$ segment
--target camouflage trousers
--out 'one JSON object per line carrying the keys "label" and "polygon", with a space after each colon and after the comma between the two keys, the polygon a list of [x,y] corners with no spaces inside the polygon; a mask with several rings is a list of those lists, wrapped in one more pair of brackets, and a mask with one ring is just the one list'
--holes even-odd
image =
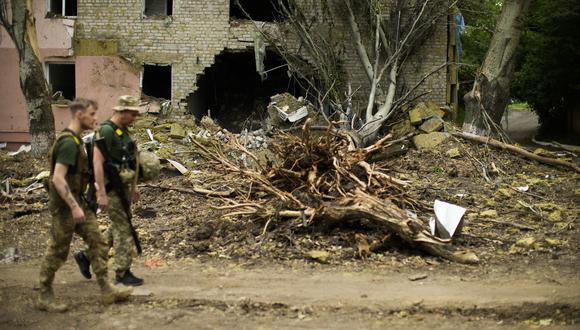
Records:
{"label": "camouflage trousers", "polygon": [[84,202],[82,206],[86,219],[84,223],[74,224],[71,211],[67,205],[57,206],[49,203],[49,209],[51,210],[52,220],[51,230],[40,271],[40,280],[41,288],[47,288],[52,285],[56,272],[66,260],[68,256],[73,235],[75,233],[82,237],[88,247],[87,253],[96,276],[99,283],[104,283],[107,279],[107,267],[106,263],[107,253],[106,243],[98,227],[96,216],[87,206]]}
{"label": "camouflage trousers", "polygon": [[110,224],[105,233],[109,246],[113,248],[114,252],[114,263],[113,268],[117,274],[122,274],[131,268],[135,244],[132,236],[127,214],[116,191],[110,191],[108,194],[109,203],[107,208]]}

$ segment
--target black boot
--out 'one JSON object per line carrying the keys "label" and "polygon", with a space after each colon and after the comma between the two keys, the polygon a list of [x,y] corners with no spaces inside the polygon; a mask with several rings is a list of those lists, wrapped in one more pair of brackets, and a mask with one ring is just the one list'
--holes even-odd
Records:
{"label": "black boot", "polygon": [[79,268],[80,273],[87,279],[91,279],[92,277],[90,270],[90,261],[88,257],[84,251],[82,251],[74,253],[74,258]]}
{"label": "black boot", "polygon": [[128,286],[139,286],[143,284],[144,280],[133,275],[130,270],[126,270],[122,276],[118,274],[117,274],[115,279],[114,284],[120,284],[118,283]]}

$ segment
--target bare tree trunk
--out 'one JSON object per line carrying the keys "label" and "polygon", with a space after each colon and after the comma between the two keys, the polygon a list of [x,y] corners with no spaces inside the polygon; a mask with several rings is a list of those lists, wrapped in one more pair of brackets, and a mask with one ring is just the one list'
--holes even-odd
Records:
{"label": "bare tree trunk", "polygon": [[510,96],[510,86],[513,74],[515,55],[522,31],[526,14],[532,0],[506,0],[503,5],[501,13],[498,19],[492,40],[482,66],[477,75],[472,90],[464,96],[466,108],[466,115],[463,130],[470,133],[479,134],[489,132],[494,124],[499,125]]}
{"label": "bare tree trunk", "polygon": [[33,13],[32,0],[11,0],[9,9],[5,0],[0,0],[1,8],[1,23],[9,34],[16,47],[19,58],[19,71],[20,85],[26,102],[31,140],[32,153],[34,157],[42,157],[46,155],[54,140],[54,122],[49,91],[44,75],[42,65],[39,59],[39,52]]}

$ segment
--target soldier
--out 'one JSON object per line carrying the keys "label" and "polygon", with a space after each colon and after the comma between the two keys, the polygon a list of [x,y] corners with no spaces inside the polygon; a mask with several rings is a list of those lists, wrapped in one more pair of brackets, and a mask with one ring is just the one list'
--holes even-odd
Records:
{"label": "soldier", "polygon": [[[97,202],[100,210],[107,210],[111,222],[106,234],[109,239],[109,245],[113,247],[114,255],[115,284],[122,284],[132,286],[138,286],[143,284],[143,279],[134,276],[130,269],[133,257],[133,249],[137,237],[132,235],[132,227],[130,221],[130,203],[138,201],[139,195],[134,189],[137,151],[136,145],[130,136],[127,127],[135,121],[139,113],[139,99],[126,95],[119,98],[117,106],[113,107],[114,113],[110,119],[102,123],[97,133],[93,160],[95,179],[97,186]],[[82,251],[75,254],[75,259],[83,276],[90,279],[90,260],[86,252]],[[124,181],[120,183],[113,178],[120,178]]]}
{"label": "soldier", "polygon": [[52,217],[51,235],[49,239],[40,271],[40,293],[37,305],[38,309],[53,312],[65,312],[69,306],[55,302],[52,285],[56,272],[66,260],[73,234],[78,233],[88,245],[88,257],[93,265],[93,269],[96,275],[98,284],[101,288],[103,304],[110,304],[128,299],[132,290],[120,290],[112,286],[108,280],[106,262],[106,245],[98,227],[96,217],[87,205],[84,195],[88,182],[86,171],[88,167],[88,160],[80,135],[83,131],[95,128],[97,105],[93,100],[77,99],[71,103],[70,108],[72,119],[68,127],[59,135],[50,152],[51,174],[48,182],[49,196],[49,207]]}

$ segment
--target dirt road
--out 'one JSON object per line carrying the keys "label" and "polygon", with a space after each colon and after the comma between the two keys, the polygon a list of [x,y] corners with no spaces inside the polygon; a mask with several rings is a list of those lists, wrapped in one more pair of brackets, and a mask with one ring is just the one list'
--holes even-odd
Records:
{"label": "dirt road", "polygon": [[502,121],[502,127],[513,141],[525,146],[537,147],[532,140],[538,132],[539,124],[538,116],[532,111],[525,109],[511,109],[506,112]]}
{"label": "dirt road", "polygon": [[[562,269],[543,272],[513,272],[508,268],[487,273],[484,267],[461,267],[455,271],[444,266],[434,266],[402,272],[394,270],[369,270],[357,271],[355,267],[341,267],[304,263],[283,266],[214,261],[181,260],[153,268],[139,266],[135,273],[144,275],[147,282],[145,286],[136,289],[130,303],[105,308],[97,303],[98,291],[94,281],[83,280],[70,260],[57,275],[55,290],[59,298],[73,306],[66,314],[49,314],[37,311],[33,307],[38,267],[37,261],[0,266],[0,327],[6,329],[20,328],[41,329],[53,328],[142,329],[238,328],[242,329],[271,328],[348,329],[408,328],[421,329],[526,328],[531,326],[548,325],[557,328],[576,328],[580,319],[580,285],[577,271],[570,269],[557,276]],[[410,277],[424,277],[419,280],[411,281]]]}

